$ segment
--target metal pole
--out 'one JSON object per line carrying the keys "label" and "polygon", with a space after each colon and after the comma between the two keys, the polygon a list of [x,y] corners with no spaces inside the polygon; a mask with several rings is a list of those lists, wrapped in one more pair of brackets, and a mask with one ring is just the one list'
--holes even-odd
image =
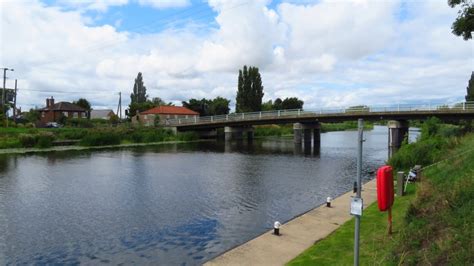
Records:
{"label": "metal pole", "polygon": [[14,97],[13,110],[13,114],[14,122],[16,123],[17,110],[16,109],[17,93],[17,79],[15,79],[15,89],[14,93],[15,93]]}
{"label": "metal pole", "polygon": [[6,70],[7,72],[8,68],[3,68],[3,88],[1,102],[2,110],[3,114],[5,110],[4,105],[5,94],[6,84]]}
{"label": "metal pole", "polygon": [[[357,185],[356,198],[361,198],[361,188],[362,190],[361,182],[362,160],[363,137],[363,119],[358,119],[358,144],[357,167],[357,181],[356,179]],[[359,265],[359,252],[360,222],[361,216],[356,214],[355,219],[356,219],[355,223],[355,227],[354,250],[354,265],[357,266]]]}

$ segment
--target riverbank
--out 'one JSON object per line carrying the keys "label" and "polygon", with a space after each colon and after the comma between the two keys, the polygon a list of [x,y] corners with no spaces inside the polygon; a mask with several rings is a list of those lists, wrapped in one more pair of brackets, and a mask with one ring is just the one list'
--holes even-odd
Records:
{"label": "riverbank", "polygon": [[73,144],[84,147],[101,146],[153,143],[172,141],[183,141],[198,140],[198,135],[189,132],[174,134],[171,130],[160,128],[145,128],[141,127],[137,128],[123,127],[106,127],[104,128],[43,128],[39,129],[35,128],[0,128],[0,151],[4,149],[10,149],[27,148],[32,150],[41,149],[47,150],[63,144]]}
{"label": "riverbank", "polygon": [[164,141],[160,142],[140,143],[129,143],[113,145],[93,146],[61,146],[46,148],[20,148],[4,149],[0,149],[0,154],[20,154],[37,153],[63,151],[69,151],[92,150],[108,149],[119,148],[140,147],[147,146],[151,146],[171,144],[188,143],[194,143],[198,142],[213,141],[211,140],[190,140],[188,141]]}
{"label": "riverbank", "polygon": [[[293,136],[293,124],[289,125],[270,125],[256,126],[254,130],[254,134],[256,137],[275,136]],[[321,132],[324,133],[328,132],[337,131],[357,130],[358,126],[356,121],[347,121],[340,123],[321,123]],[[372,130],[374,125],[371,123],[364,123],[364,130]]]}
{"label": "riverbank", "polygon": [[[351,219],[348,208],[353,193],[350,191],[337,198],[332,201],[331,208],[327,208],[324,204],[282,225],[280,229],[281,236],[275,236],[269,231],[209,261],[204,265],[283,265],[303,251],[314,244],[314,242],[323,239],[335,230],[342,224]],[[372,180],[363,185],[363,189],[362,193],[364,200],[364,206],[367,206],[376,200],[376,181]]]}
{"label": "riverbank", "polygon": [[[444,265],[442,264],[467,265],[474,263],[474,186],[474,133],[458,138],[450,126],[446,127],[436,121],[430,121],[422,127],[422,136],[418,142],[406,145],[388,162],[400,169],[407,169],[415,163],[422,163],[429,166],[423,170],[423,179],[410,189],[408,195],[395,200],[394,211],[394,233],[391,237],[386,235],[386,214],[379,212],[376,203],[369,207],[363,215],[361,229],[360,264],[391,264],[396,265],[405,264]],[[327,238],[315,244],[290,262],[289,265],[320,265],[351,264],[353,259],[353,244],[354,220],[343,225]],[[446,134],[446,128],[450,128],[450,134]]]}

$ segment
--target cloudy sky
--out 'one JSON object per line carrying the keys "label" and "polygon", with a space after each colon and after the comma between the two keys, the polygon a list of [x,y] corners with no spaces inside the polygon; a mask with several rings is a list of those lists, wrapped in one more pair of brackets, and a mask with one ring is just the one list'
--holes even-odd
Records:
{"label": "cloudy sky", "polygon": [[89,99],[94,108],[117,108],[118,92],[122,92],[124,105],[128,105],[134,78],[142,71],[149,95],[179,104],[184,99],[222,96],[231,99],[234,106],[238,69],[245,64],[259,67],[262,75],[265,95],[263,100],[294,96],[304,99],[306,109],[364,104],[447,102],[461,101],[466,93],[467,82],[474,67],[474,43],[452,35],[450,27],[457,14],[457,9],[451,9],[444,0],[407,1],[399,0],[320,0],[314,1],[278,0],[101,0],[1,0],[0,5],[0,67],[15,68],[8,75],[7,87],[13,87],[13,79],[18,79],[19,89],[18,102],[24,109],[43,106],[47,96],[54,96],[57,101],[65,100],[69,101],[82,97]]}

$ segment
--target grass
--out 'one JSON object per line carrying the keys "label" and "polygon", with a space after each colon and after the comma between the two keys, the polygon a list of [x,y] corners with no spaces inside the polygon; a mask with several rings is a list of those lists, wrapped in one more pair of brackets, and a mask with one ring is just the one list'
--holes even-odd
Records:
{"label": "grass", "polygon": [[[394,233],[391,237],[386,234],[386,214],[378,211],[376,203],[368,207],[364,212],[361,225],[360,260],[360,265],[420,265],[474,265],[474,133],[463,137],[453,137],[445,142],[442,147],[432,147],[440,150],[439,159],[446,159],[426,169],[423,173],[424,178],[415,186],[409,187],[408,196],[396,198],[393,209],[394,223]],[[326,238],[317,243],[288,263],[288,265],[349,265],[353,263],[353,247],[354,219],[346,223]],[[438,137],[436,133],[431,137]]]}
{"label": "grass", "polygon": [[[360,239],[360,265],[375,264],[380,264],[384,265],[390,262],[391,255],[391,251],[394,246],[394,239],[404,224],[404,215],[409,207],[411,201],[414,197],[414,186],[410,186],[407,195],[403,197],[396,197],[392,208],[393,224],[393,236],[387,234],[387,213],[379,211],[376,202],[364,210],[361,220]],[[287,264],[289,265],[349,265],[353,264],[354,227],[355,220],[353,219],[344,224],[326,238],[318,242]]]}

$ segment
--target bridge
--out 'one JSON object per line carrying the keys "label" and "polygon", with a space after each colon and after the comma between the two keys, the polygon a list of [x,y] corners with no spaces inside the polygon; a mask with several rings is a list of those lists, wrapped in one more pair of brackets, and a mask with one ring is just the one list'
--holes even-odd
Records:
{"label": "bridge", "polygon": [[347,121],[355,121],[361,118],[367,121],[373,121],[388,120],[389,140],[389,148],[390,154],[401,146],[402,141],[408,133],[409,120],[422,120],[432,117],[437,117],[444,121],[472,120],[474,116],[474,102],[464,102],[460,103],[435,105],[427,104],[410,104],[383,106],[364,106],[341,108],[323,108],[316,110],[299,109],[253,112],[247,113],[236,113],[225,115],[172,119],[165,121],[166,126],[176,131],[194,131],[204,135],[214,135],[217,129],[224,128],[225,140],[243,139],[246,135],[249,140],[253,138],[253,125],[284,124],[293,123],[294,140],[297,145],[303,143],[305,147],[311,146],[318,149],[320,142],[320,123],[333,123]]}

